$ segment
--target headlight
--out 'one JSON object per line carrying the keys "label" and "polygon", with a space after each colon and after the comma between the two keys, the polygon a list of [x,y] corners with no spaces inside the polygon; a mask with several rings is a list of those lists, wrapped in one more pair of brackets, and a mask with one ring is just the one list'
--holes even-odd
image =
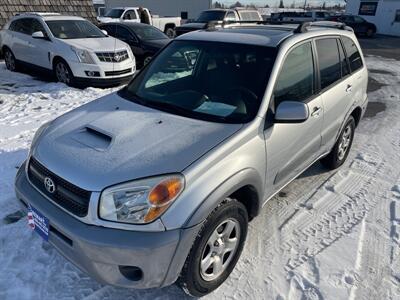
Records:
{"label": "headlight", "polygon": [[140,180],[122,184],[108,188],[102,192],[100,199],[100,207],[99,212],[102,219],[124,223],[139,224],[149,223],[160,217],[177,198],[184,189],[184,176],[177,174],[173,175],[163,176]]}
{"label": "headlight", "polygon": [[130,47],[127,47],[127,49],[129,56],[133,61],[134,63],[135,61],[135,57]]}
{"label": "headlight", "polygon": [[50,126],[51,122],[46,122],[38,128],[38,129],[35,133],[32,140],[31,144],[31,148],[33,148],[35,145],[38,139],[45,130]]}
{"label": "headlight", "polygon": [[75,53],[77,56],[78,60],[82,63],[91,64],[95,64],[95,63],[92,57],[88,51],[86,50],[80,49],[74,48],[76,47],[71,47],[71,48]]}

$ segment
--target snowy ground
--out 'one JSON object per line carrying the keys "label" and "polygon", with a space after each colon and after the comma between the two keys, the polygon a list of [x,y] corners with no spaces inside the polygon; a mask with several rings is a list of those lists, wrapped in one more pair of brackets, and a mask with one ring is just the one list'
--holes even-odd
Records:
{"label": "snowy ground", "polygon": [[[251,223],[246,246],[238,265],[226,283],[204,299],[400,299],[400,95],[400,61],[368,56],[367,60],[375,88],[369,95],[373,108],[359,126],[351,153],[345,165],[338,172],[328,172],[317,163],[267,204],[260,216]],[[0,62],[0,278],[0,299],[182,299],[186,296],[175,286],[157,290],[136,291],[99,285],[68,262],[38,236],[29,230],[25,218],[7,225],[4,218],[19,209],[13,190],[13,181],[17,168],[26,156],[33,133],[41,124],[71,109],[111,91],[91,88],[80,90],[69,88],[61,84],[40,82],[27,75],[7,72]],[[375,116],[376,111],[387,108]]]}

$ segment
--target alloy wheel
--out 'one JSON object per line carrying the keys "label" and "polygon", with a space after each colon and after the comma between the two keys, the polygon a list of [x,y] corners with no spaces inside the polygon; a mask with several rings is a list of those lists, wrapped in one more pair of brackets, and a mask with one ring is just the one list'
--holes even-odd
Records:
{"label": "alloy wheel", "polygon": [[63,83],[68,84],[70,83],[70,75],[69,71],[65,65],[64,63],[60,62],[56,64],[56,76],[58,81]]}
{"label": "alloy wheel", "polygon": [[148,64],[151,60],[152,57],[151,56],[147,56],[144,60],[144,66]]}
{"label": "alloy wheel", "polygon": [[338,147],[338,159],[342,161],[348,151],[351,141],[352,132],[352,128],[349,123],[345,129],[343,133],[341,141]]}
{"label": "alloy wheel", "polygon": [[5,60],[6,66],[8,70],[13,71],[15,70],[15,59],[11,51],[7,50],[6,49],[5,56]]}
{"label": "alloy wheel", "polygon": [[219,224],[210,236],[202,252],[200,263],[200,276],[206,281],[211,281],[217,278],[225,271],[236,252],[238,248],[240,239],[240,225],[238,221],[234,219],[228,219]]}

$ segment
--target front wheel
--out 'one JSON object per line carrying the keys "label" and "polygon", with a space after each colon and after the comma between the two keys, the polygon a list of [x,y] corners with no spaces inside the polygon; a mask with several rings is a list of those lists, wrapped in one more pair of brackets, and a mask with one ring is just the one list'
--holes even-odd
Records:
{"label": "front wheel", "polygon": [[56,61],[54,65],[54,71],[57,81],[68,85],[69,86],[73,86],[74,82],[74,77],[72,72],[67,63],[61,60],[61,59],[57,61]]}
{"label": "front wheel", "polygon": [[348,155],[353,142],[355,127],[355,122],[354,117],[350,116],[347,121],[339,136],[339,137],[331,151],[327,156],[321,159],[321,163],[327,167],[331,169],[335,169],[341,166],[345,161]]}
{"label": "front wheel", "polygon": [[145,66],[151,61],[152,57],[153,56],[146,56],[143,61],[143,66]]}
{"label": "front wheel", "polygon": [[221,285],[227,278],[234,268],[239,258],[243,248],[247,233],[248,221],[248,217],[246,209],[241,203],[233,199],[228,198],[217,207],[208,217],[204,222],[187,258],[177,283],[187,294],[196,297],[201,297],[211,292]]}

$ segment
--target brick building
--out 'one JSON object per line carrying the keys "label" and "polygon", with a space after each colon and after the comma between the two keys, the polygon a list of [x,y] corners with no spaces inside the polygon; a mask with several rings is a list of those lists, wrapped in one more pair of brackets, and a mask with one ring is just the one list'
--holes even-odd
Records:
{"label": "brick building", "polygon": [[93,4],[92,0],[0,0],[0,30],[6,22],[13,16],[18,13],[31,12],[56,12],[67,15],[77,15],[88,19],[93,22],[97,21],[96,20],[96,13]]}

